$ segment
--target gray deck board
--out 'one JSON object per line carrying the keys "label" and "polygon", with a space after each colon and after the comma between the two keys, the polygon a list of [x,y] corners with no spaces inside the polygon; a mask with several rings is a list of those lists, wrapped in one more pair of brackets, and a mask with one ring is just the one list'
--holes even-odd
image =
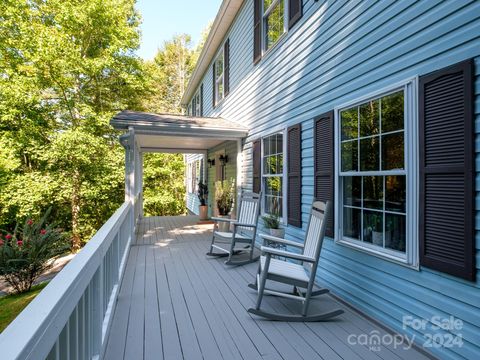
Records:
{"label": "gray deck board", "polygon": [[[311,359],[339,360],[344,359],[381,360],[426,359],[425,355],[413,349],[407,351],[389,346],[382,346],[380,351],[372,351],[366,346],[348,344],[348,334],[367,334],[376,330],[382,337],[387,331],[360,314],[329,296],[320,297],[312,302],[312,311],[334,307],[341,307],[346,311],[334,321],[323,323],[291,323],[266,321],[250,315],[246,310],[254,305],[257,294],[246,285],[253,281],[258,264],[254,264],[238,267],[228,267],[223,264],[224,259],[206,257],[211,235],[211,225],[196,225],[197,218],[190,216],[177,217],[152,217],[143,219],[139,226],[137,239],[130,252],[106,346],[105,359],[111,360],[130,359],[222,359],[244,360]],[[269,296],[264,299],[265,309],[286,313],[293,313],[299,309],[300,303]]]}

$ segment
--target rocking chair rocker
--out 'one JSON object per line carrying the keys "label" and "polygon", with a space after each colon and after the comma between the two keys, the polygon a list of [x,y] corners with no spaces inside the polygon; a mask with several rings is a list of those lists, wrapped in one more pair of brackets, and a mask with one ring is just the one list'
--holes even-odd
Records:
{"label": "rocking chair rocker", "polygon": [[[254,248],[259,212],[260,194],[250,192],[246,192],[242,194],[239,206],[239,212],[238,220],[225,218],[211,217],[215,221],[210,251],[206,254],[209,256],[216,256],[218,257],[229,256],[225,264],[230,265],[243,265],[257,261],[260,256],[253,257]],[[217,222],[227,222],[233,226],[233,232],[228,232],[218,231]],[[249,252],[249,258],[245,260],[232,260],[232,256],[248,250]],[[235,247],[238,243],[242,247]],[[220,253],[214,252],[216,248]]]}
{"label": "rocking chair rocker", "polygon": [[[304,244],[267,235],[259,235],[264,239],[264,243],[269,242],[274,242],[303,249],[302,254],[281,250],[266,246],[261,246],[262,254],[255,284],[249,284],[250,288],[257,290],[258,296],[255,308],[250,308],[247,312],[272,320],[298,322],[308,322],[328,320],[343,313],[341,308],[318,314],[307,315],[308,308],[312,297],[323,294],[328,293],[328,289],[321,289],[313,291],[315,276],[317,269],[327,221],[324,221],[330,212],[331,203],[313,202],[308,228]],[[279,296],[302,301],[303,305],[301,315],[281,314],[266,312],[260,309],[262,299],[264,294]],[[293,285],[293,293],[286,293],[265,288],[266,279],[286,284]],[[300,261],[303,263],[299,264],[278,259],[278,257]],[[311,266],[309,275],[304,266],[305,262]],[[300,287],[306,289],[305,293],[299,290]]]}

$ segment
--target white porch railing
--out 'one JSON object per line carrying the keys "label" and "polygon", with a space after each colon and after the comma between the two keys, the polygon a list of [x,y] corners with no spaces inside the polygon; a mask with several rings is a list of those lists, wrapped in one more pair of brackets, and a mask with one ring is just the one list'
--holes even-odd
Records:
{"label": "white porch railing", "polygon": [[133,234],[134,208],[130,202],[125,202],[74,258],[9,326],[0,336],[0,356],[1,360],[20,359],[47,359],[66,360],[97,359],[102,357],[109,328],[115,305],[120,283],[125,266]]}

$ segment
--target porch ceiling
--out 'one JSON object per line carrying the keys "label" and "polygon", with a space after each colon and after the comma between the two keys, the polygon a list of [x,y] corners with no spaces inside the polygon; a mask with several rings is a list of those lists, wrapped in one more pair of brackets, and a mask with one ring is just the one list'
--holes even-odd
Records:
{"label": "porch ceiling", "polygon": [[239,124],[227,120],[222,118],[192,117],[183,115],[171,114],[158,114],[129,111],[122,111],[113,117],[110,123],[115,129],[124,130],[134,129],[136,139],[141,151],[150,152],[173,152],[188,153],[201,152],[213,147],[227,140],[237,140],[246,137],[248,133],[248,129]]}

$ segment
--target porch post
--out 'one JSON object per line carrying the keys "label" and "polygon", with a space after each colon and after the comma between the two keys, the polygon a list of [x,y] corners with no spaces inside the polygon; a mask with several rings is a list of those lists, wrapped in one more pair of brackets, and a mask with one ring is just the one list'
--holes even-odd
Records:
{"label": "porch post", "polygon": [[139,214],[138,214],[140,218],[143,218],[144,214],[143,213],[143,176],[144,168],[143,170],[144,159],[143,152],[139,152],[139,175],[138,179],[139,193],[138,199],[139,205],[138,203],[139,210]]}
{"label": "porch post", "polygon": [[135,146],[136,148],[135,139],[135,134],[133,128],[129,128],[129,132],[124,134],[120,136],[120,141],[121,145],[125,148],[125,201],[131,203],[132,207],[130,219],[131,238],[133,242],[135,231],[135,225],[136,220],[135,209]]}
{"label": "porch post", "polygon": [[243,178],[242,174],[243,168],[243,158],[242,143],[242,139],[237,139],[237,164],[236,175],[237,195],[237,199],[236,204],[240,204],[239,203],[241,197],[242,189],[242,178]]}

